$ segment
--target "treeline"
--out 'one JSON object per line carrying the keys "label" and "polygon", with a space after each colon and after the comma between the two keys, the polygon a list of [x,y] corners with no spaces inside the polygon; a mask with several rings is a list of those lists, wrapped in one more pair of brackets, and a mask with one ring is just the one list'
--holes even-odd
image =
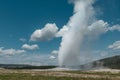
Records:
{"label": "treeline", "polygon": [[57,67],[55,66],[51,66],[53,65],[49,66],[36,66],[30,65],[18,64],[0,64],[0,68],[9,69],[49,69]]}

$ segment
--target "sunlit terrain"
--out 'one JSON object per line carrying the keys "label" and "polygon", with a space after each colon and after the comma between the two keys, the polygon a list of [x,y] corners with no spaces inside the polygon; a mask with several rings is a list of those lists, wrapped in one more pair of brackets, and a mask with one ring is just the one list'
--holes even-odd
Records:
{"label": "sunlit terrain", "polygon": [[63,70],[59,71],[51,71],[53,70],[49,71],[42,71],[26,70],[10,70],[0,69],[0,80],[120,80],[120,70],[116,71],[118,70],[109,70],[105,71],[104,69],[101,73],[101,70],[99,71],[100,70],[96,71],[61,71]]}

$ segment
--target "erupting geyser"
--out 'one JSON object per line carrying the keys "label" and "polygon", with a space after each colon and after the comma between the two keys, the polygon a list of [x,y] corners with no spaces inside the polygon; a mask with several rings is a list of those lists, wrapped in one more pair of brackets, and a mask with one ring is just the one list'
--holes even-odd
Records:
{"label": "erupting geyser", "polygon": [[70,67],[73,66],[79,66],[80,64],[78,55],[80,54],[80,49],[82,45],[81,45],[83,41],[88,30],[88,26],[90,25],[92,17],[93,17],[94,13],[94,11],[92,5],[94,2],[94,0],[74,0],[70,1],[74,4],[74,14],[70,19],[66,25],[66,26],[68,29],[68,31],[63,35],[61,45],[59,49],[59,53],[58,57],[59,61],[59,65],[62,66]]}
{"label": "erupting geyser", "polygon": [[[44,28],[35,30],[31,36],[31,41],[46,41],[51,40],[55,37],[62,37],[62,40],[58,51],[56,51],[54,52],[59,54],[58,55],[59,66],[70,68],[79,68],[82,69],[82,67],[84,68],[84,66],[79,67],[81,66],[80,65],[86,64],[92,62],[96,60],[98,60],[98,58],[102,58],[104,53],[106,54],[106,50],[108,55],[109,49],[109,48],[113,48],[111,47],[106,48],[103,51],[98,49],[94,48],[94,44],[92,48],[92,46],[95,42],[93,41],[96,40],[101,35],[107,33],[107,32],[116,30],[120,31],[120,25],[118,24],[110,26],[108,23],[103,20],[98,20],[95,14],[95,10],[93,6],[93,3],[96,1],[94,0],[69,0],[69,2],[74,4],[74,8],[73,15],[70,19],[66,25],[64,25],[62,29],[58,30],[58,28],[56,24],[54,23],[47,23]],[[91,68],[92,64],[87,64],[89,65],[85,65],[85,69],[88,67],[89,68]],[[97,53],[99,54],[96,54]],[[99,62],[98,63],[99,65]]]}

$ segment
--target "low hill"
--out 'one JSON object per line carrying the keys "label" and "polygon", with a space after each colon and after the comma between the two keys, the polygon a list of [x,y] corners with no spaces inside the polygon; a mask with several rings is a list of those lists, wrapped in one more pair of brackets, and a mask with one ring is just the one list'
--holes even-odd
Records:
{"label": "low hill", "polygon": [[106,67],[114,69],[120,69],[120,56],[113,56],[115,57],[111,57],[100,60],[100,62],[102,62],[104,67]]}
{"label": "low hill", "polygon": [[80,66],[82,70],[83,69],[89,69],[102,68],[100,67],[105,68],[118,69],[120,69],[120,54],[119,56],[115,56],[103,59],[91,62],[92,63],[88,63]]}

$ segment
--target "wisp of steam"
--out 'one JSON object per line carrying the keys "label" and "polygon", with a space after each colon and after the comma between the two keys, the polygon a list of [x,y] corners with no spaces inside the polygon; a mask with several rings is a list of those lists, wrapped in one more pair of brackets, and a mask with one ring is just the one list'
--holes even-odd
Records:
{"label": "wisp of steam", "polygon": [[80,49],[82,45],[83,39],[84,41],[85,36],[88,31],[88,27],[91,23],[91,19],[92,19],[94,14],[94,10],[92,6],[92,5],[94,2],[94,0],[73,0],[71,1],[74,5],[74,13],[72,17],[70,17],[70,19],[66,25],[66,26],[68,29],[68,31],[63,35],[61,45],[60,45],[58,58],[59,60],[59,65],[62,66],[70,67],[71,66],[79,66],[80,64],[78,55],[79,56],[81,54],[80,51]]}

